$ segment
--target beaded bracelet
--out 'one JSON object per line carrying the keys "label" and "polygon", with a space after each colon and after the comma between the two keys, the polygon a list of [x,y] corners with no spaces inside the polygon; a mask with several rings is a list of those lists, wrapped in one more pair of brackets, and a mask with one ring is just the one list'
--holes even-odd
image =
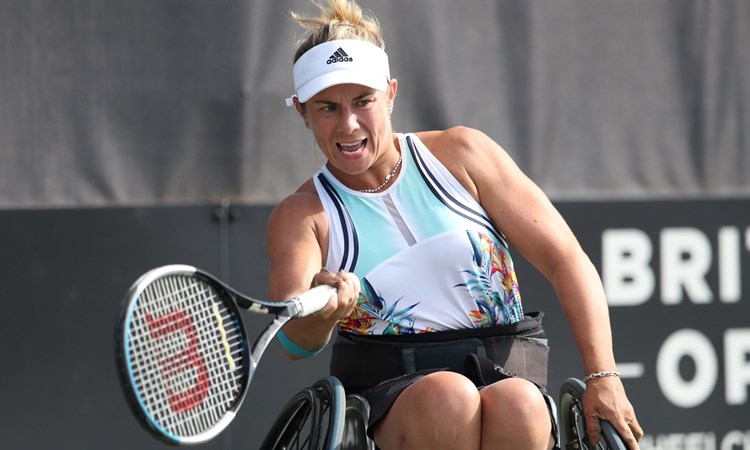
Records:
{"label": "beaded bracelet", "polygon": [[621,377],[621,373],[614,371],[604,371],[600,372],[597,372],[591,373],[587,375],[583,378],[583,382],[586,383],[591,380],[595,378],[610,377],[610,376]]}

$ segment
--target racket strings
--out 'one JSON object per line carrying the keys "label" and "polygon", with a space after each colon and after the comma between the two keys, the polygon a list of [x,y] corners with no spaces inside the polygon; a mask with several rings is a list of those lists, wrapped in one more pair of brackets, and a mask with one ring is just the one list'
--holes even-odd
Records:
{"label": "racket strings", "polygon": [[[212,370],[211,378],[207,378],[216,388],[211,392],[218,393],[211,397],[198,399],[207,407],[203,409],[193,409],[193,414],[182,414],[181,421],[179,416],[170,416],[169,419],[176,430],[185,435],[193,435],[211,426],[220,420],[226,410],[230,405],[233,398],[231,393],[237,390],[235,378],[226,376],[226,371],[218,372]],[[198,285],[188,284],[186,290],[184,286],[169,286],[177,292],[181,293],[188,292],[188,297],[198,298],[202,301],[207,301],[211,303],[212,312],[215,316],[216,294],[209,289],[199,289]],[[221,362],[220,355],[215,352],[210,352],[203,355],[203,362],[210,368],[223,366],[215,364]],[[202,330],[218,326],[212,323],[210,314],[201,314],[195,328]],[[178,386],[190,386],[194,381],[194,375],[189,371],[183,371]],[[207,333],[199,336],[214,339]],[[197,386],[198,389],[208,389],[209,386]],[[173,412],[175,408],[171,403],[169,412]],[[159,292],[160,298],[164,298],[164,292]],[[229,319],[227,315],[222,321]],[[203,341],[199,345],[204,348]],[[172,283],[178,280],[170,279]],[[213,341],[207,344],[213,345]]]}
{"label": "racket strings", "polygon": [[[190,435],[201,431],[205,426],[209,426],[219,420],[222,412],[216,407],[231,400],[231,395],[228,399],[226,394],[222,397],[220,394],[218,398],[201,399],[203,404],[209,406],[208,408],[192,410],[193,414],[182,414],[183,418],[179,421],[180,415],[172,417],[167,416],[173,427],[181,434]],[[189,387],[191,383],[195,383],[195,374],[190,371],[183,371],[181,380],[169,380],[170,384],[174,386],[176,381],[183,385],[186,383]],[[217,359],[215,353],[209,353],[204,356],[203,362],[209,367],[214,366],[213,361]],[[219,386],[219,392],[233,389],[234,387],[234,378],[223,376],[224,384],[228,382],[233,385],[223,387]],[[210,316],[206,315],[202,315],[199,322],[193,325],[198,329],[205,329],[205,324],[200,322],[210,320]],[[162,407],[170,415],[173,411],[173,406],[170,401],[169,409],[166,409],[166,403],[162,402]],[[183,363],[178,361],[170,363],[178,366]],[[184,292],[171,285],[171,288],[178,292]],[[198,392],[207,387],[197,386]],[[219,380],[214,379],[212,384],[216,385]],[[165,296],[160,293],[159,298],[163,300]],[[199,291],[197,295],[206,294]],[[194,385],[193,389],[197,389]],[[210,407],[213,403],[214,407]]]}
{"label": "racket strings", "polygon": [[[175,425],[178,429],[187,427],[184,432],[194,433],[201,430],[194,430],[195,424],[200,426],[197,428],[211,427],[223,417],[225,411],[230,407],[239,389],[236,372],[226,370],[226,356],[217,345],[216,340],[221,338],[221,334],[217,327],[218,323],[213,321],[211,314],[215,320],[218,309],[216,305],[221,305],[223,310],[227,315],[222,317],[220,321],[230,323],[234,320],[229,313],[217,299],[218,295],[207,285],[201,286],[193,284],[188,286],[193,295],[211,306],[210,314],[202,314],[196,329],[214,329],[214,335],[207,333],[201,335],[208,342],[204,343],[214,351],[208,352],[204,358],[211,373],[210,379],[214,386],[210,396],[203,400],[207,408],[202,410],[196,409],[194,415],[187,415],[181,420],[175,421]],[[236,363],[232,362],[229,367],[234,367]],[[213,370],[218,367],[223,370]],[[186,382],[190,383],[190,376]],[[235,343],[241,343],[237,339]]]}
{"label": "racket strings", "polygon": [[[172,433],[183,436],[193,436],[209,429],[222,419],[238,397],[244,374],[244,336],[233,311],[227,308],[217,292],[207,283],[182,276],[172,276],[160,279],[148,286],[143,292],[134,313],[130,332],[133,375],[141,397],[156,421]],[[223,323],[223,329],[219,330],[219,322]]]}

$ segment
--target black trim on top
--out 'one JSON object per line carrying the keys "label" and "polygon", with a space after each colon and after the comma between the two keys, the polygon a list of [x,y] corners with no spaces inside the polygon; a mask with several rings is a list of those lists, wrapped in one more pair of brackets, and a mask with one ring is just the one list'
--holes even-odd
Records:
{"label": "black trim on top", "polygon": [[[357,262],[359,247],[357,233],[352,220],[345,208],[341,199],[338,193],[328,179],[321,173],[318,178],[326,192],[334,202],[342,228],[344,235],[344,250],[339,270],[345,270],[349,272],[353,272]],[[345,265],[349,259],[349,253],[351,249],[352,255],[349,268]],[[351,244],[349,237],[349,230],[351,230]]]}
{"label": "black trim on top", "polygon": [[[452,196],[437,180],[435,175],[425,166],[423,158],[417,152],[411,136],[406,136],[406,141],[420,174],[428,187],[439,201],[456,214],[485,228],[497,238],[507,250],[509,247],[506,238],[502,232],[496,228],[489,218],[465,205]],[[446,201],[446,198],[453,202],[456,206]],[[477,219],[478,216],[481,220]]]}

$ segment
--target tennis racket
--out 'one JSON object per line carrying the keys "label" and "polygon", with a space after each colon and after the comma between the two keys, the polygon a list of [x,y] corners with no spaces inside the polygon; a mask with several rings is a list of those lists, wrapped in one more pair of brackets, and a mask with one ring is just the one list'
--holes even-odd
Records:
{"label": "tennis racket", "polygon": [[[289,320],[311,314],[325,306],[336,289],[326,285],[318,286],[292,299],[281,302],[262,301],[241,294],[209,274],[188,265],[169,265],[150,270],[135,281],[127,294],[115,327],[115,354],[120,381],[131,409],[142,425],[162,441],[174,445],[197,444],[214,438],[231,423],[242,402],[262,354],[281,326]],[[250,349],[245,326],[240,316],[240,308],[254,313],[274,315],[273,320],[258,336]]]}

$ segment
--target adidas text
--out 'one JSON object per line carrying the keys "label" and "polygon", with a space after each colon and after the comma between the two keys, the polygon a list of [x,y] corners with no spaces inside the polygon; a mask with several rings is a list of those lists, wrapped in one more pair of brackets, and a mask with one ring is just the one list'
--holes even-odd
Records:
{"label": "adidas text", "polygon": [[342,48],[338,48],[329,58],[327,61],[327,64],[342,62],[352,62],[353,58],[348,55]]}

